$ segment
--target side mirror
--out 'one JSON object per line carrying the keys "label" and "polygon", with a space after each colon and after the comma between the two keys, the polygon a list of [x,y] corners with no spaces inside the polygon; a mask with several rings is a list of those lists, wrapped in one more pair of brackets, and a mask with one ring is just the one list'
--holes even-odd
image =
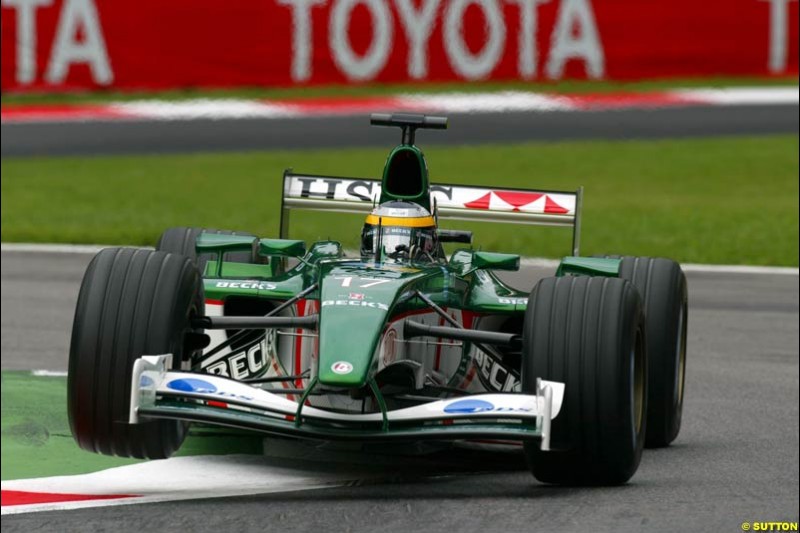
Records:
{"label": "side mirror", "polygon": [[302,257],[305,253],[306,249],[305,242],[301,240],[279,239],[260,239],[258,242],[258,255],[263,256]]}
{"label": "side mirror", "polygon": [[473,253],[472,262],[472,267],[478,269],[500,270],[511,271],[518,271],[520,266],[520,256],[515,254],[508,254],[477,251]]}
{"label": "side mirror", "polygon": [[196,239],[195,244],[196,253],[201,254],[215,254],[215,259],[207,263],[206,267],[207,271],[213,263],[213,275],[217,277],[222,277],[222,270],[223,258],[226,252],[237,251],[245,251],[250,252],[252,258],[256,256],[256,244],[258,241],[257,237],[242,235],[232,235],[209,233],[202,232]]}
{"label": "side mirror", "polygon": [[473,235],[471,231],[449,230],[440,230],[437,231],[438,241],[444,243],[456,243],[471,244]]}
{"label": "side mirror", "polygon": [[343,257],[343,254],[340,243],[336,241],[320,241],[313,244],[311,248],[307,251],[312,258],[339,258]]}
{"label": "side mirror", "polygon": [[573,256],[563,257],[555,276],[574,275],[603,276],[618,277],[621,259],[609,258],[577,257]]}
{"label": "side mirror", "polygon": [[205,253],[221,253],[233,251],[254,251],[257,238],[253,236],[239,235],[229,235],[203,232],[198,235],[195,243],[195,247],[198,254]]}

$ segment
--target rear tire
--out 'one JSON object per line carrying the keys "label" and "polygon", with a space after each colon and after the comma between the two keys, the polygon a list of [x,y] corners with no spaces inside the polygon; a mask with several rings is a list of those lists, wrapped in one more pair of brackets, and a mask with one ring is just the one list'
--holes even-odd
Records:
{"label": "rear tire", "polygon": [[566,485],[615,485],[627,482],[638,467],[643,449],[646,423],[647,373],[644,320],[639,295],[631,283],[616,278],[567,276],[541,279],[532,291],[524,320],[523,339],[522,388],[526,394],[536,394],[536,378],[565,383],[565,393],[560,413],[551,422],[551,451],[542,451],[538,442],[525,442],[524,449],[533,475],[542,482]]}
{"label": "rear tire", "polygon": [[[195,260],[201,273],[205,271],[206,262],[210,259],[214,259],[214,254],[206,254],[196,255],[195,242],[200,233],[209,233],[227,235],[256,236],[247,232],[210,229],[194,227],[173,227],[164,231],[157,242],[156,249],[160,251],[183,254]],[[225,252],[224,261],[250,264],[259,262],[261,258],[255,257],[251,252]]]}
{"label": "rear tire", "polygon": [[669,445],[678,435],[681,424],[684,390],[688,315],[687,281],[680,265],[673,260],[662,258],[638,257],[621,257],[620,278],[630,280],[636,287],[643,301],[646,324],[647,349],[649,369],[646,447],[661,447]]}
{"label": "rear tire", "polygon": [[140,249],[112,248],[100,251],[90,263],[84,276],[78,299],[72,333],[67,384],[68,392],[68,414],[72,433],[80,448],[100,454],[153,459],[169,457],[179,448],[185,437],[188,425],[184,422],[155,420],[133,425],[128,423],[133,362],[142,355],[173,354],[173,368],[180,369],[182,361],[194,355],[184,349],[186,333],[190,332],[190,316],[204,314],[203,290],[200,275],[191,258],[181,255]]}

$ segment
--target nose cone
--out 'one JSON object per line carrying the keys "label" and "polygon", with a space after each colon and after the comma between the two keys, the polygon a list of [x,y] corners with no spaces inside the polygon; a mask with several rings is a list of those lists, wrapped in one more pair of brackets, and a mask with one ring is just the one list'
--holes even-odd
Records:
{"label": "nose cone", "polygon": [[421,270],[409,267],[393,268],[355,261],[321,262],[318,380],[321,384],[336,387],[358,388],[364,386],[377,369],[376,350],[391,310],[400,294],[424,274]]}
{"label": "nose cone", "polygon": [[388,305],[382,302],[366,301],[361,293],[353,293],[354,298],[325,300],[321,301],[319,335],[319,381],[324,385],[339,387],[357,388],[366,385],[373,363],[373,355],[389,309]]}

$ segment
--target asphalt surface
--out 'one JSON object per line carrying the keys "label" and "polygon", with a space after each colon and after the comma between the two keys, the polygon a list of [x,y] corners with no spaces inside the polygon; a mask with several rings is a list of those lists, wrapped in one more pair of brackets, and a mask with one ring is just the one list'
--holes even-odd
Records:
{"label": "asphalt surface", "polygon": [[[307,531],[311,530],[403,532],[416,531],[502,532],[521,531],[740,531],[742,521],[798,521],[798,277],[794,275],[695,273],[688,274],[690,310],[685,407],[681,434],[671,448],[646,451],[639,470],[629,485],[613,488],[553,488],[536,483],[517,457],[492,462],[479,455],[462,455],[463,466],[475,473],[428,477],[398,462],[386,468],[385,480],[360,485],[291,493],[3,516],[2,531],[144,531]],[[65,369],[74,302],[88,255],[2,252],[2,369]],[[530,285],[546,271],[529,269],[512,279],[517,286]]]}
{"label": "asphalt surface", "polygon": [[[22,156],[166,153],[306,148],[328,148],[358,146],[387,146],[397,141],[397,132],[392,128],[369,128],[366,116],[315,118],[165,121],[144,121],[1,124],[1,157]],[[450,114],[450,126],[447,132],[420,131],[417,136],[421,145],[590,139],[668,138],[719,135],[749,135],[779,133],[797,133],[800,124],[797,105],[755,105],[751,106],[692,106],[655,109],[632,109],[601,111],[569,112],[562,111],[465,114]]]}

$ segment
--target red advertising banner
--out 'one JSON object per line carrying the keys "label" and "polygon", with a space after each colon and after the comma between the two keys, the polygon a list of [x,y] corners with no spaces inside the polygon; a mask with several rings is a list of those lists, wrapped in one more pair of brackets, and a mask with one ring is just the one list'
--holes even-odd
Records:
{"label": "red advertising banner", "polygon": [[278,86],[341,83],[431,81],[602,79],[626,80],[663,77],[793,75],[798,73],[798,0],[238,0],[230,3],[213,0],[137,0],[2,0],[2,91],[59,91],[79,89],[153,89],[199,87]]}

